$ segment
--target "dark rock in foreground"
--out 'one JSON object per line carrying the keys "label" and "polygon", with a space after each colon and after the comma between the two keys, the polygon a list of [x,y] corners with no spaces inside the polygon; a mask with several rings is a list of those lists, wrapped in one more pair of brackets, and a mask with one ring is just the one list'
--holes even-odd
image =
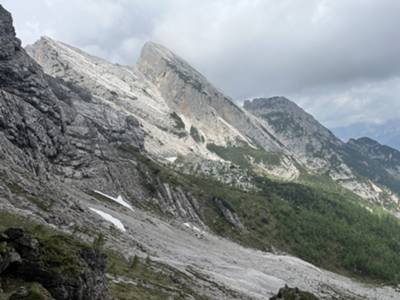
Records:
{"label": "dark rock in foreground", "polygon": [[270,300],[318,300],[318,298],[312,294],[308,292],[301,291],[297,288],[289,288],[288,286],[284,286],[286,287],[281,288],[276,296],[271,297]]}
{"label": "dark rock in foreground", "polygon": [[[2,281],[13,282],[18,279],[14,285],[20,285],[21,279],[24,283],[13,291],[9,291],[11,299],[39,299],[82,300],[86,299],[101,300],[109,298],[106,284],[105,271],[106,260],[104,255],[96,249],[81,245],[67,236],[44,234],[39,238],[34,238],[21,229],[11,228],[0,234],[0,274]],[[39,298],[29,298],[35,296]]]}

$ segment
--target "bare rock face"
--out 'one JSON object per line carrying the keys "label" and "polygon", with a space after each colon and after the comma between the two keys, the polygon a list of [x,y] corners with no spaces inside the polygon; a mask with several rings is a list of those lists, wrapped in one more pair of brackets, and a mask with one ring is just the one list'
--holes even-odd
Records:
{"label": "bare rock face", "polygon": [[12,24],[11,16],[2,9],[1,33],[2,37],[1,51],[4,55],[0,61],[0,138],[7,147],[2,148],[3,155],[12,161],[37,174],[56,170],[68,176],[69,169],[92,161],[99,157],[96,153],[102,145],[128,144],[139,149],[143,148],[143,135],[136,120],[131,116],[127,116],[114,111],[110,107],[95,105],[89,106],[79,95],[67,87],[60,81],[50,77],[43,72],[40,66],[29,57],[16,38]]}
{"label": "bare rock face", "polygon": [[[150,81],[159,89],[161,94],[166,100],[170,106],[190,120],[207,136],[212,136],[216,133],[229,137],[232,142],[236,142],[237,139],[250,143],[254,140],[267,150],[274,151],[280,149],[280,145],[270,134],[267,129],[261,126],[252,116],[248,114],[239,107],[229,98],[224,95],[209,83],[207,79],[182,59],[167,49],[160,45],[148,41],[144,46],[138,62],[138,68],[145,76]],[[201,123],[196,123],[196,120],[201,120]]]}
{"label": "bare rock face", "polygon": [[291,149],[292,153],[308,168],[316,170],[328,170],[331,166],[330,160],[334,158],[337,150],[343,143],[311,116],[293,102],[283,97],[274,97],[270,98],[260,98],[244,101],[244,108],[253,114],[265,121],[272,129],[273,133],[287,148]]}
{"label": "bare rock face", "polygon": [[144,140],[144,147],[147,152],[162,158],[175,157],[179,154],[185,155],[194,151],[202,155],[208,154],[204,144],[196,142],[190,135],[190,123],[179,116],[164,100],[154,85],[150,82],[135,68],[113,64],[58,41],[44,37],[32,45],[26,47],[27,51],[43,68],[47,74],[61,79],[70,87],[89,92],[90,100],[93,104],[109,107],[126,115],[131,116],[139,121],[145,133]]}

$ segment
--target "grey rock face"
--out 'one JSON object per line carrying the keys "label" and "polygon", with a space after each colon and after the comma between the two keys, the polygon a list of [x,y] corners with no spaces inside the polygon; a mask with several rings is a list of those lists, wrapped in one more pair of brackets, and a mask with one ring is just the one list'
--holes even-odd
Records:
{"label": "grey rock face", "polygon": [[299,107],[293,102],[283,97],[274,97],[270,98],[261,98],[244,101],[244,108],[258,117],[265,121],[272,127],[273,133],[306,167],[318,170],[328,170],[331,166],[329,162],[333,157],[338,147],[341,147],[342,142],[333,135],[329,130],[324,127],[309,114]]}
{"label": "grey rock face", "polygon": [[109,145],[128,144],[139,149],[143,148],[143,135],[136,120],[130,116],[123,115],[103,105],[90,105],[59,81],[44,74],[40,66],[31,59],[25,52],[14,35],[10,14],[3,13],[1,32],[7,33],[1,45],[1,53],[8,53],[0,62],[0,139],[16,149],[1,148],[3,155],[10,161],[18,164],[31,172],[41,175],[47,172],[57,172],[68,177],[73,169],[74,175],[81,178],[88,172],[88,163],[99,159],[102,146]]}
{"label": "grey rock face", "polygon": [[275,151],[281,148],[279,144],[268,131],[268,130],[260,125],[252,116],[248,114],[239,107],[229,98],[224,95],[209,83],[207,79],[182,59],[167,49],[160,45],[150,42],[145,44],[138,62],[138,68],[159,90],[170,106],[186,117],[192,120],[202,120],[203,124],[197,124],[201,131],[206,132],[206,137],[208,131],[217,131],[216,127],[224,127],[233,139],[232,142],[235,142],[235,138],[251,143],[251,138],[268,150]]}

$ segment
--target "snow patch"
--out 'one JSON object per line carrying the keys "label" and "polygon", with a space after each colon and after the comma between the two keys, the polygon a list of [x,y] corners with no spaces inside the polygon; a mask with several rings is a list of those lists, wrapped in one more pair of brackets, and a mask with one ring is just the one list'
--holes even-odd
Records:
{"label": "snow patch", "polygon": [[373,211],[370,207],[366,206],[365,207],[365,208],[368,212],[373,213]]}
{"label": "snow patch", "polygon": [[89,208],[89,209],[102,217],[102,218],[111,223],[117,228],[123,232],[126,232],[126,230],[124,226],[120,220],[114,217],[109,214],[97,209],[93,208]]}
{"label": "snow patch", "polygon": [[94,192],[103,196],[125,207],[131,210],[131,211],[135,211],[134,210],[131,205],[127,203],[127,202],[123,200],[122,196],[120,195],[116,198],[101,192],[97,190],[94,190]]}
{"label": "snow patch", "polygon": [[383,190],[372,182],[371,183],[371,184],[375,192],[382,193],[383,191]]}
{"label": "snow patch", "polygon": [[169,157],[165,158],[168,162],[173,163],[177,160],[177,157],[175,156],[173,157]]}
{"label": "snow patch", "polygon": [[193,225],[187,222],[182,224],[187,227],[192,230],[193,230],[202,234],[204,234],[204,231]]}

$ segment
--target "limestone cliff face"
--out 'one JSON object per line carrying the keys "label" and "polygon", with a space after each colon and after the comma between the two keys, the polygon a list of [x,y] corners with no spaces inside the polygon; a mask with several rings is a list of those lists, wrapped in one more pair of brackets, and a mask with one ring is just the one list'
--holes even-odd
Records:
{"label": "limestone cliff face", "polygon": [[[207,79],[182,59],[164,47],[155,43],[149,42],[144,45],[138,64],[138,69],[143,73],[145,77],[155,85],[171,107],[180,113],[186,118],[191,120],[206,136],[222,136],[234,143],[239,140],[252,144],[254,141],[269,151],[282,151],[281,146],[277,140],[252,116],[239,107],[229,98],[222,93],[209,83]],[[217,144],[222,143],[221,138],[215,138]]]}

